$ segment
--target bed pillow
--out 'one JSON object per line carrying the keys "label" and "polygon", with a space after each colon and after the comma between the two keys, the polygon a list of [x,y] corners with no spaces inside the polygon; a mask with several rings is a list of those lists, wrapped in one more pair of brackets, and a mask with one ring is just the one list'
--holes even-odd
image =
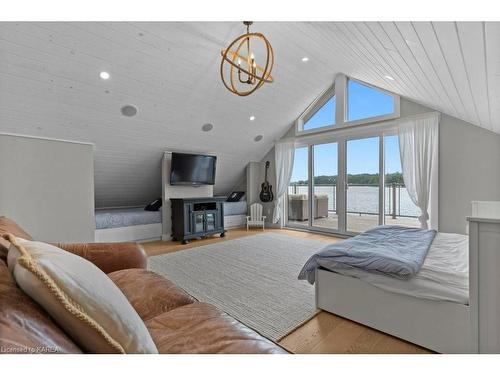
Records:
{"label": "bed pillow", "polygon": [[7,234],[3,237],[11,243],[8,255],[8,266],[20,288],[43,307],[65,332],[85,351],[95,353],[159,353],[144,323],[117,286],[96,266],[83,258],[46,243],[29,241]]}

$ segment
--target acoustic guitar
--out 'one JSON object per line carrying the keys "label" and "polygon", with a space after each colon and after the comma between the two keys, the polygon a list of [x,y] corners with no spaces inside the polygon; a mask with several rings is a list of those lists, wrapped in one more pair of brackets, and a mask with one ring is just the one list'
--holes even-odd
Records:
{"label": "acoustic guitar", "polygon": [[270,185],[267,179],[270,162],[266,160],[265,180],[261,185],[261,191],[259,196],[261,201],[264,202],[269,202],[273,201],[274,198],[272,190],[272,185]]}

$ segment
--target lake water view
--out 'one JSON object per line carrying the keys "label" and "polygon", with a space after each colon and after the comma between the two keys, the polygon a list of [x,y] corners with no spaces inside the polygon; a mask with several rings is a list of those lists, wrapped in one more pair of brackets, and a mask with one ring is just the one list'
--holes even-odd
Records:
{"label": "lake water view", "polygon": [[[359,213],[378,214],[378,186],[354,186],[350,185],[347,191],[347,209],[348,213]],[[405,187],[396,187],[396,215],[401,216],[418,217],[420,214],[420,210],[411,200]],[[325,186],[315,186],[315,195],[328,195],[328,211],[335,211],[336,194],[335,185],[329,185]],[[385,213],[388,214],[392,213],[392,186],[385,186]],[[307,194],[308,190],[308,186],[289,186],[288,194]]]}

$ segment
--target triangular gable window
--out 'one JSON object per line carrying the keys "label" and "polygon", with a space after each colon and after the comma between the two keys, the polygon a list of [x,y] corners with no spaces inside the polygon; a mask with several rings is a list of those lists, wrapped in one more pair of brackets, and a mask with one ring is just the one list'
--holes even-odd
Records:
{"label": "triangular gable window", "polygon": [[335,94],[327,99],[325,103],[320,106],[316,111],[311,113],[311,115],[304,117],[303,130],[308,130],[331,126],[335,124]]}
{"label": "triangular gable window", "polygon": [[343,74],[338,74],[333,85],[316,99],[308,107],[297,120],[295,124],[295,132],[297,136],[328,131],[332,131],[344,128],[394,119],[400,117],[400,97],[396,94],[357,80],[350,78]]}
{"label": "triangular gable window", "polygon": [[347,108],[346,121],[348,122],[391,114],[395,112],[395,103],[394,96],[381,90],[363,84],[349,78],[347,88]]}

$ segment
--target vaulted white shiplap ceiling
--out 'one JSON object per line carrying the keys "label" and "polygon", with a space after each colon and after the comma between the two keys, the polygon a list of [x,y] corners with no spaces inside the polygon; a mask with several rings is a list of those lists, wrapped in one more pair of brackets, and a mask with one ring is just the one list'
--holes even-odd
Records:
{"label": "vaulted white shiplap ceiling", "polygon": [[[216,153],[219,157],[216,194],[225,194],[238,182],[248,161],[261,159],[277,137],[281,136],[309,103],[333,82],[334,75],[340,72],[399,94],[419,103],[493,131],[500,133],[500,23],[360,22],[343,23],[257,22],[251,29],[265,33],[275,49],[274,84],[266,85],[248,98],[235,97],[224,88],[219,77],[220,50],[245,30],[240,22],[228,23],[100,23],[0,23],[0,131],[92,142],[95,146],[95,186],[97,206],[108,206],[142,204],[160,195],[160,163],[163,151],[168,149]],[[121,115],[120,108],[127,103],[137,106],[138,114],[130,119]],[[207,133],[200,131],[204,123],[213,123],[214,131]],[[108,71],[112,78],[106,81],[98,78],[101,71]],[[253,142],[258,134],[265,136],[260,143]],[[310,58],[306,64],[300,60],[305,56]],[[249,122],[250,115],[257,116],[255,121]]]}

